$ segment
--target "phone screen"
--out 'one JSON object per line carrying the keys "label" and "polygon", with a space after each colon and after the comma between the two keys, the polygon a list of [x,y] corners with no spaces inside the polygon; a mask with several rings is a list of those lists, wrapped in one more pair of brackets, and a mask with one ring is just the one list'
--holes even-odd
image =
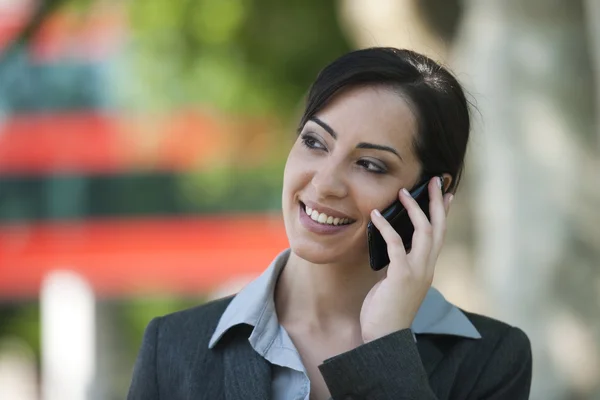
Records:
{"label": "phone screen", "polygon": [[[412,244],[412,239],[414,231],[414,227],[406,210],[398,199],[388,207],[382,211],[382,215],[398,233],[404,244],[406,251],[410,251]],[[369,255],[370,265],[373,270],[377,271],[388,265],[390,260],[387,251],[387,245],[379,231],[372,222],[369,222],[367,229],[368,242],[369,246]],[[429,220],[429,196],[428,185],[430,177],[415,186],[411,191],[411,195],[417,202]]]}

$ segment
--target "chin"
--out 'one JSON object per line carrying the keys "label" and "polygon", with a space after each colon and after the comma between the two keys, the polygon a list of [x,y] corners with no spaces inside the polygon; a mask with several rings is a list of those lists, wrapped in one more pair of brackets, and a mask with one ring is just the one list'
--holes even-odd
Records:
{"label": "chin", "polygon": [[355,246],[352,251],[348,246],[333,246],[330,244],[327,245],[313,241],[307,240],[290,240],[290,247],[293,253],[304,260],[314,264],[353,263],[358,259],[363,258],[368,262],[366,255],[361,252],[358,255]]}
{"label": "chin", "polygon": [[316,244],[302,243],[295,244],[291,243],[291,249],[295,255],[303,259],[304,260],[314,264],[326,264],[338,262],[340,261],[340,256],[330,249],[326,249]]}

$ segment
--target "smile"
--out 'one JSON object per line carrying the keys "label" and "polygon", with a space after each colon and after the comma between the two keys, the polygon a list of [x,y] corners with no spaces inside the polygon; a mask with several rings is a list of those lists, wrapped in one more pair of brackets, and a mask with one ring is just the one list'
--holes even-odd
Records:
{"label": "smile", "polygon": [[348,225],[354,222],[354,220],[347,218],[335,217],[327,214],[318,210],[305,205],[304,203],[300,202],[301,207],[304,213],[313,221],[321,225],[340,226]]}

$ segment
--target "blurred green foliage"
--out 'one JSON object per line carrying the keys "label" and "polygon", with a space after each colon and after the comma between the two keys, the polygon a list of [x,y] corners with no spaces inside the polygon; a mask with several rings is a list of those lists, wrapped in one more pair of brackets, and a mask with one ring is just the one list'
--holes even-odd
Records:
{"label": "blurred green foliage", "polygon": [[38,302],[24,302],[4,304],[0,304],[0,338],[7,337],[19,337],[23,342],[29,346],[39,361],[40,349],[40,329],[41,325],[40,318],[40,310]]}
{"label": "blurred green foliage", "polygon": [[179,182],[181,197],[185,203],[185,207],[192,207],[198,210],[210,210],[214,212],[256,211],[273,210],[279,210],[281,206],[282,169],[278,164],[273,167],[268,166],[244,170],[227,168],[216,169],[203,172],[191,172],[187,175],[182,177]]}
{"label": "blurred green foliage", "polygon": [[154,0],[150,2],[130,2],[130,11],[132,35],[131,56],[139,76],[136,100],[144,108],[175,107],[184,104],[202,104],[232,113],[277,115],[285,119],[293,111],[320,69],[350,48],[337,23],[336,3],[316,0],[291,0],[284,2],[268,0]]}

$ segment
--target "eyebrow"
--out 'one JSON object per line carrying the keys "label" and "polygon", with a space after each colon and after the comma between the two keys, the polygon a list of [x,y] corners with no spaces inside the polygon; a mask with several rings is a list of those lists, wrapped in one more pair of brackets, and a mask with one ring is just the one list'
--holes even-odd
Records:
{"label": "eyebrow", "polygon": [[[394,148],[387,146],[364,142],[361,142],[355,147],[361,149],[371,149],[385,151],[390,152],[394,154],[403,161],[403,160],[399,153]],[[337,139],[337,134],[328,124],[321,120],[317,117],[313,116],[309,120],[314,122],[320,126],[331,135],[333,139]]]}
{"label": "eyebrow", "polygon": [[335,139],[337,139],[337,135],[335,131],[327,124],[315,116],[314,116],[310,118],[310,120],[316,123],[320,126],[326,131]]}

